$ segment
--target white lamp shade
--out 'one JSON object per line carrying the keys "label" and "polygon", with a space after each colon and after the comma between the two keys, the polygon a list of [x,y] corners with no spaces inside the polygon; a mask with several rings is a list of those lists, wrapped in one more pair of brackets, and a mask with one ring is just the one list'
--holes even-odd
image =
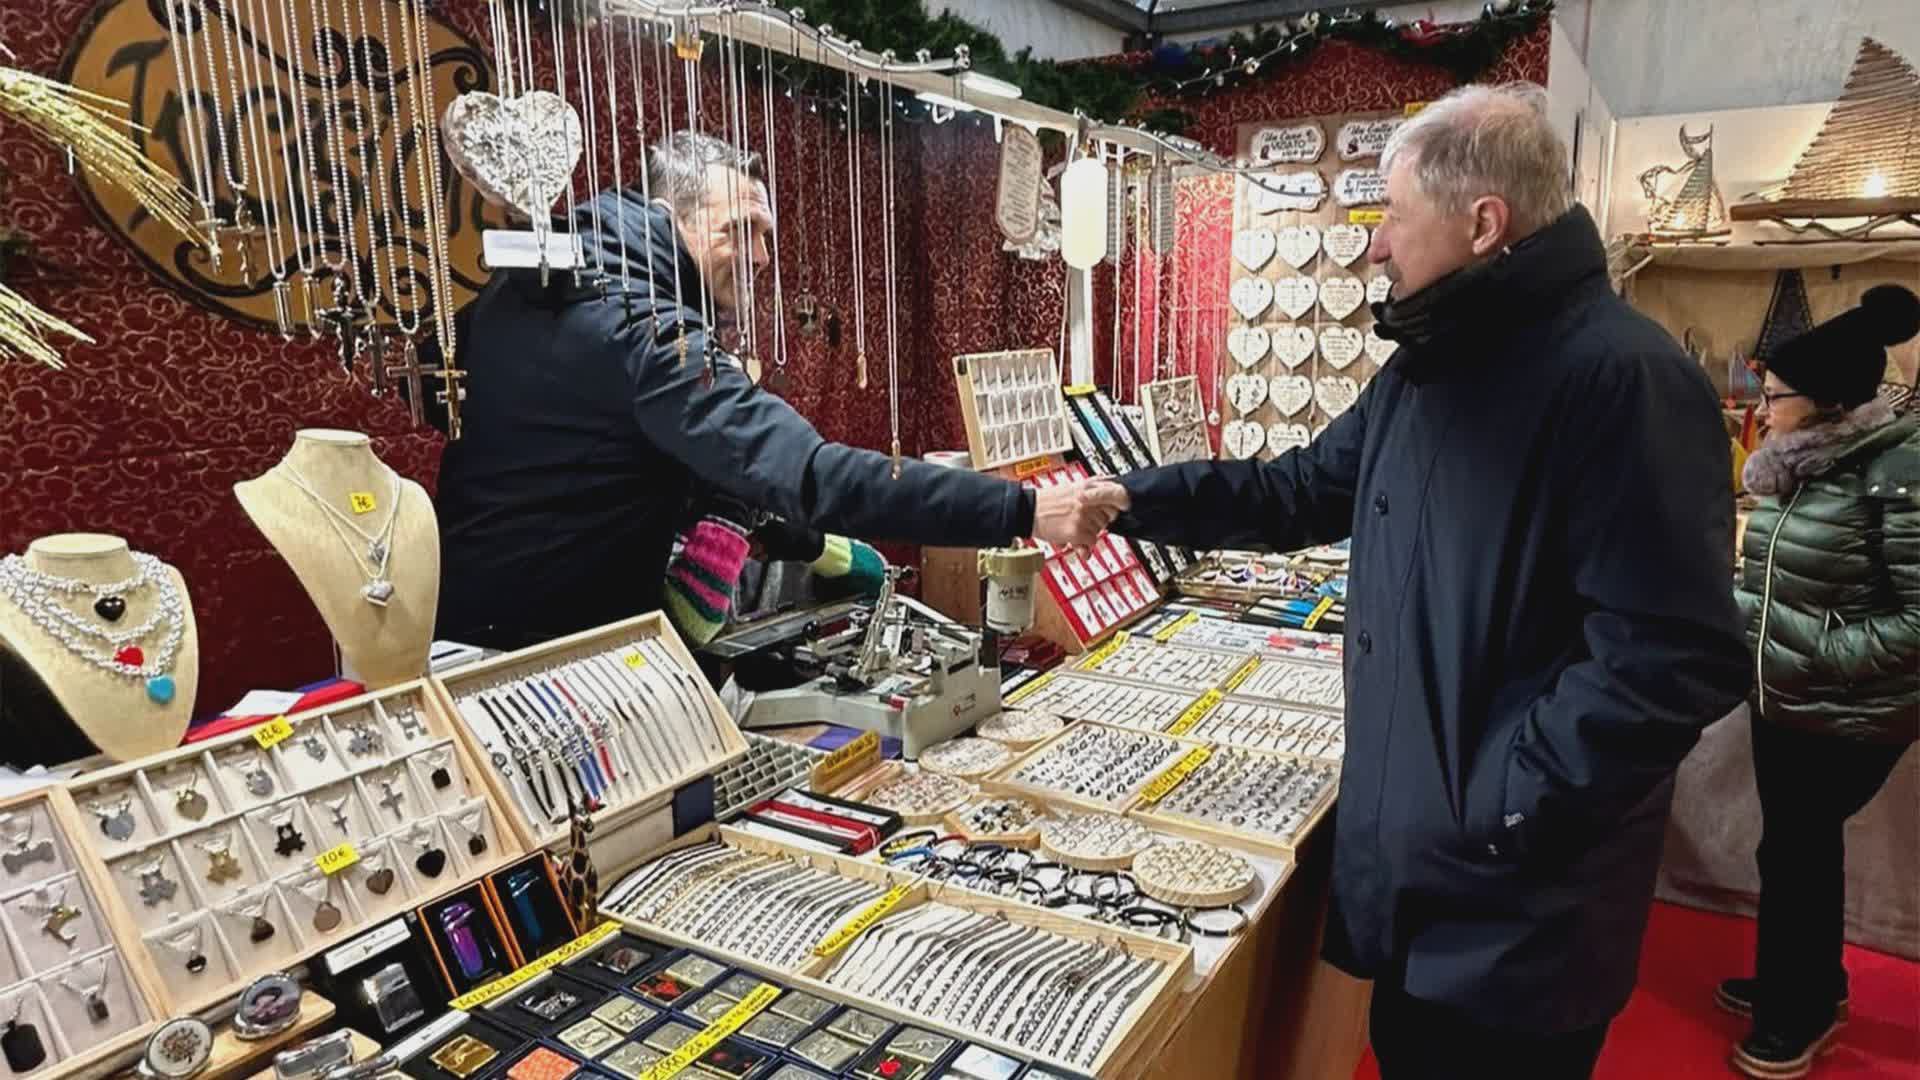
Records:
{"label": "white lamp shade", "polygon": [[1075,269],[1090,270],[1105,256],[1107,248],[1107,231],[1108,171],[1105,163],[1096,158],[1082,157],[1070,164],[1064,172],[1061,181],[1061,254],[1066,263]]}

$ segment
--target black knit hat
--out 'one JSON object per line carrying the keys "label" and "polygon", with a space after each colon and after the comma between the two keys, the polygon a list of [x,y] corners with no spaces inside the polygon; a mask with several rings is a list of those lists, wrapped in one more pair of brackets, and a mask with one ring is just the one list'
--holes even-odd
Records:
{"label": "black knit hat", "polygon": [[1767,370],[1797,391],[1822,404],[1838,404],[1851,410],[1873,398],[1886,370],[1886,347],[1900,344],[1920,333],[1920,297],[1899,285],[1881,285],[1868,289],[1857,306],[1776,347],[1767,361]]}

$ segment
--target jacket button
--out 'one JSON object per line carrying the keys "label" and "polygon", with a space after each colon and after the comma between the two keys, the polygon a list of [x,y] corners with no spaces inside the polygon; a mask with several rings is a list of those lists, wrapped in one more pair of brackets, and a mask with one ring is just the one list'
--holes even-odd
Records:
{"label": "jacket button", "polygon": [[1389,501],[1386,493],[1377,493],[1373,501],[1373,506],[1377,514],[1384,517],[1388,513],[1389,505]]}
{"label": "jacket button", "polygon": [[1372,649],[1372,639],[1369,632],[1362,630],[1357,637],[1357,642],[1362,652],[1371,654]]}

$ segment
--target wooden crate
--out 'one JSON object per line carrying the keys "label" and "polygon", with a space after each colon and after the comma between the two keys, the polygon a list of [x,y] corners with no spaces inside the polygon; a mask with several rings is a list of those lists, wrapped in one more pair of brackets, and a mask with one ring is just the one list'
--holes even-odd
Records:
{"label": "wooden crate", "polygon": [[[1294,859],[1299,848],[1306,843],[1325,816],[1331,811],[1337,795],[1339,767],[1334,764],[1335,780],[1316,800],[1293,836],[1283,839],[1217,824],[1181,815],[1160,812],[1155,805],[1138,800],[1128,813],[1149,828],[1230,848],[1243,848],[1264,854]],[[1315,766],[1330,765],[1326,760],[1281,752],[1240,749],[1245,753],[1268,759],[1296,761]]]}
{"label": "wooden crate", "polygon": [[[1059,805],[1086,812],[1112,814],[1124,814],[1136,803],[1137,792],[1116,803],[1107,803],[1066,792],[1033,786],[1011,778],[1028,763],[1045,755],[1053,746],[1083,727],[1101,728],[1134,735],[1155,734],[1168,739],[1188,750],[1211,747],[1209,743],[1158,732],[1144,732],[1140,729],[1103,724],[1093,721],[1077,721],[1022,754],[980,783],[981,791],[1016,794],[1040,800],[1050,806]],[[1175,755],[1149,775],[1148,783],[1180,759],[1181,755]]]}
{"label": "wooden crate", "polygon": [[[509,680],[528,670],[591,655],[607,653],[644,641],[656,641],[691,678],[711,722],[719,732],[722,754],[684,767],[665,782],[598,810],[592,815],[596,826],[613,826],[669,803],[679,787],[728,766],[746,755],[749,744],[700,671],[691,654],[662,612],[653,612],[468,665],[431,680],[440,706],[475,759],[488,762],[497,748],[489,748],[463,716],[459,704],[462,694]],[[487,769],[486,780],[524,848],[546,846],[563,840],[568,830],[566,822],[534,821],[512,786],[494,769]]]}

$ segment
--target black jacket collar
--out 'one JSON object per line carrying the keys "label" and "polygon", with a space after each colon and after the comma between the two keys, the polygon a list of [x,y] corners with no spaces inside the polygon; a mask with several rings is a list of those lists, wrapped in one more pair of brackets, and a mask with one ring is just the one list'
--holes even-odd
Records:
{"label": "black jacket collar", "polygon": [[[539,289],[537,272],[525,272],[515,276],[530,293],[544,293],[548,303],[564,304],[619,294],[623,253],[632,301],[650,310],[657,305],[683,309],[697,319],[705,298],[704,281],[698,265],[682,241],[667,206],[658,202],[649,203],[640,191],[625,187],[611,188],[575,208],[572,219],[586,268],[606,268],[605,286],[585,275],[577,286],[571,273],[550,273],[546,290]],[[555,228],[564,227],[564,217],[555,220]]]}

